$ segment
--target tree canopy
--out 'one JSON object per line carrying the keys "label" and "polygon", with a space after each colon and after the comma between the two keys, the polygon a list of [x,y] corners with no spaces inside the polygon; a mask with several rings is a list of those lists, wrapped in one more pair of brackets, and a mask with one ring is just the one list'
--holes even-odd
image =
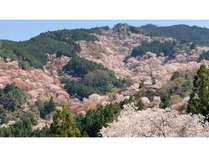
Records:
{"label": "tree canopy", "polygon": [[74,76],[82,77],[90,72],[91,72],[98,69],[105,70],[105,68],[102,64],[98,64],[89,60],[88,60],[84,58],[82,58],[76,55],[74,55],[68,63],[68,64],[65,65],[63,69],[64,72],[70,74]]}
{"label": "tree canopy", "polygon": [[18,88],[13,84],[9,84],[11,85],[7,85],[2,91],[1,89],[0,96],[0,106],[3,106],[4,109],[9,111],[13,111],[12,112],[16,110],[16,109],[22,107],[20,106],[24,104],[25,102],[26,104],[26,95],[23,91]]}
{"label": "tree canopy", "polygon": [[63,80],[63,82],[69,94],[73,95],[81,99],[84,97],[88,97],[90,94],[95,93],[104,94],[111,91],[113,87],[119,88],[124,87],[129,85],[131,83],[127,80],[123,80],[116,78],[114,72],[106,68],[101,64],[98,64],[89,60],[82,58],[78,56],[73,56],[69,62],[65,67],[64,65],[63,71],[68,74],[70,74],[74,76],[80,77],[80,80],[76,81],[72,80]]}
{"label": "tree canopy", "polygon": [[22,41],[18,42],[5,40],[0,40],[0,56],[3,57],[15,59],[19,60],[20,64],[23,68],[30,66],[32,66],[36,68],[41,68],[47,61],[47,53],[52,54],[50,53],[54,53],[60,55],[71,56],[79,52],[80,52],[80,45],[75,42],[79,40],[94,41],[98,39],[93,35],[90,33],[94,31],[90,29],[89,30],[85,29],[68,30],[64,29],[66,30],[51,31],[44,33],[42,33],[39,35],[30,39],[31,40]]}
{"label": "tree canopy", "polygon": [[39,106],[40,116],[40,117],[45,119],[48,115],[56,110],[56,105],[57,105],[54,101],[52,97],[51,97],[49,101],[45,101],[45,102],[40,101],[36,102],[36,106],[37,104]]}
{"label": "tree canopy", "polygon": [[50,127],[50,135],[54,137],[79,137],[81,136],[80,131],[77,127],[75,122],[74,119],[69,111],[68,107],[67,106],[63,106],[61,110],[57,110],[53,118],[53,122]]}
{"label": "tree canopy", "polygon": [[190,96],[190,99],[188,103],[187,112],[195,114],[201,114],[206,117],[208,118],[209,116],[209,72],[208,68],[204,65],[201,65],[199,70],[198,70],[196,75],[194,78],[193,84],[193,88],[192,92]]}
{"label": "tree canopy", "polygon": [[133,49],[131,55],[131,56],[135,57],[139,56],[143,56],[146,52],[151,52],[156,54],[159,55],[162,53],[165,55],[163,56],[170,56],[174,55],[176,46],[176,43],[174,42],[168,42],[162,43],[159,41],[152,41],[154,42],[146,43],[142,43],[141,45],[134,48]]}
{"label": "tree canopy", "polygon": [[208,40],[209,33],[209,29],[195,26],[191,26],[180,24],[182,25],[164,26],[161,27],[149,24],[150,25],[145,25],[139,28],[141,32],[147,35],[152,36],[158,36],[171,37],[179,41],[191,42],[195,44],[207,46],[209,45],[209,38]]}

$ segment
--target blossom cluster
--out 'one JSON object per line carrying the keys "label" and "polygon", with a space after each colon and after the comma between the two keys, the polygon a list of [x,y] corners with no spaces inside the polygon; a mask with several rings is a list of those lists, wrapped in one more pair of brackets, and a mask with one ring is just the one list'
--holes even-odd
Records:
{"label": "blossom cluster", "polygon": [[108,125],[108,127],[103,127],[100,132],[105,137],[209,137],[209,123],[204,121],[204,117],[200,115],[180,114],[176,111],[168,108],[164,109],[156,108],[149,108],[145,110],[140,111],[136,111],[132,105],[128,105],[120,114],[117,120]]}

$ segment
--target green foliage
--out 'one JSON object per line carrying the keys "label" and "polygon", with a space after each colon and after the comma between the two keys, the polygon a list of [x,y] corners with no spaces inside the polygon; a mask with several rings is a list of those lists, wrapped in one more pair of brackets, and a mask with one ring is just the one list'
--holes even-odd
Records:
{"label": "green foliage", "polygon": [[76,117],[76,122],[81,132],[82,136],[96,137],[100,137],[101,135],[99,132],[102,127],[107,127],[108,123],[109,123],[116,119],[120,113],[124,106],[133,101],[131,96],[131,98],[130,99],[126,99],[124,100],[119,103],[110,104],[105,106],[99,106],[94,110],[90,110],[84,115],[80,115]]}
{"label": "green foliage", "polygon": [[0,128],[0,137],[80,137],[81,135],[79,130],[77,127],[74,119],[69,111],[65,105],[61,110],[57,110],[53,118],[53,122],[50,127],[45,126],[44,128],[40,129],[33,130],[33,125],[37,124],[37,122],[33,114],[25,113],[18,121],[11,125],[7,127],[4,127]]}
{"label": "green foliage", "polygon": [[67,107],[68,106],[65,106],[61,109],[63,110],[57,110],[53,118],[53,122],[50,127],[50,135],[53,137],[79,137],[81,136],[80,131],[77,127],[73,117],[72,116]]}
{"label": "green foliage", "polygon": [[0,137],[31,137],[33,133],[32,124],[33,126],[34,121],[34,117],[28,116],[30,115],[26,115],[23,117],[14,124],[8,127],[6,127],[0,128]]}
{"label": "green foliage", "polygon": [[76,121],[78,126],[81,131],[82,135],[92,137],[99,137],[102,135],[98,133],[103,126],[106,127],[107,125],[107,123],[109,123],[113,121],[119,114],[125,104],[121,102],[122,103],[116,104],[112,104],[105,106],[100,106],[95,110],[88,110],[85,116],[81,115],[76,118]]}
{"label": "green foliage", "polygon": [[105,70],[96,70],[92,72],[91,72],[84,76],[83,81],[85,85],[92,87],[99,93],[103,93],[103,94],[110,91],[114,87],[123,87],[125,83],[121,80],[117,79],[112,71]]}
{"label": "green foliage", "polygon": [[176,98],[172,96],[177,96],[183,98],[189,95],[192,91],[192,80],[190,79],[186,79],[179,76],[179,77],[173,80],[171,80],[160,89],[157,92],[157,93],[161,98],[162,104],[159,106],[162,106],[164,108],[169,106],[174,103],[173,99]]}
{"label": "green foliage", "polygon": [[209,116],[209,80],[209,72],[208,68],[204,65],[201,65],[200,69],[197,71],[197,75],[194,77],[193,86],[193,90],[190,96],[189,105],[188,104],[187,112],[190,112],[194,114],[201,114],[208,118]]}
{"label": "green foliage", "polygon": [[164,109],[170,106],[170,103],[168,98],[166,97],[165,99],[165,97],[161,99],[160,108],[163,108]]}
{"label": "green foliage", "polygon": [[13,84],[9,85],[7,85],[1,93],[0,100],[0,106],[3,106],[3,108],[9,111],[13,111],[12,112],[16,110],[16,109],[22,107],[20,106],[24,104],[25,102],[26,104],[26,96],[24,92],[18,88]]}
{"label": "green foliage", "polygon": [[8,121],[8,120],[7,114],[5,110],[1,105],[0,107],[0,124],[7,123]]}
{"label": "green foliage", "polygon": [[33,130],[31,134],[31,137],[50,137],[50,129],[46,126],[40,129]]}
{"label": "green foliage", "polygon": [[204,60],[202,59],[209,60],[209,51],[205,52],[204,52],[199,56],[199,60]]}
{"label": "green foliage", "polygon": [[102,127],[107,127],[107,124],[113,121],[119,114],[126,104],[133,100],[131,99],[127,99],[119,103],[112,104],[105,106],[100,106],[95,110],[90,110],[84,115],[80,115],[75,118],[72,116],[67,106],[65,105],[59,110],[57,110],[53,116],[53,121],[49,128],[46,126],[41,129],[38,129],[34,130],[32,126],[37,124],[37,122],[35,116],[31,113],[25,113],[18,121],[11,125],[7,127],[4,127],[0,128],[0,137],[88,137],[86,136],[93,137],[98,137],[102,136],[98,133]]}
{"label": "green foliage", "polygon": [[[161,102],[160,107],[163,108],[169,107],[173,102],[174,104],[174,99],[178,98],[182,98],[181,99],[187,96],[189,96],[192,91],[193,83],[192,85],[193,74],[194,76],[193,72],[187,71],[189,72],[175,72],[173,75],[172,79],[170,80],[159,89],[157,89],[147,88],[143,86],[143,82],[141,83],[139,93],[138,91],[135,95],[136,99],[139,98],[143,97],[147,97],[151,100],[152,100],[154,96],[160,96],[161,100]],[[140,104],[141,103],[136,101],[136,103],[139,103],[138,105],[140,106]]]}
{"label": "green foliage", "polygon": [[159,41],[154,41],[150,43],[141,43],[143,44],[134,48],[133,49],[131,55],[131,56],[135,57],[139,56],[143,56],[146,52],[150,52],[154,53],[158,55],[160,55],[160,53],[163,53],[165,57],[166,56],[173,56],[175,52],[176,44],[175,42],[168,42],[162,43]]}
{"label": "green foliage", "polygon": [[180,25],[168,26],[164,27],[160,27],[153,25],[146,25],[141,27],[140,28],[141,32],[142,32],[145,34],[152,36],[160,36],[171,37],[180,41],[191,42],[195,44],[208,46],[209,44],[209,37],[208,39],[209,33],[209,29],[195,26]]}
{"label": "green foliage", "polygon": [[22,61],[19,63],[21,65],[19,66],[23,68],[21,69],[28,70],[30,67],[30,63],[27,61]]}
{"label": "green foliage", "polygon": [[105,68],[102,64],[98,64],[94,62],[88,60],[80,57],[76,55],[74,55],[67,65],[64,66],[63,71],[66,73],[70,74],[74,76],[82,77],[90,72],[94,71],[98,69],[104,70]]}
{"label": "green foliage", "polygon": [[65,73],[70,74],[74,76],[81,77],[80,81],[74,81],[64,80],[63,82],[65,85],[65,89],[67,89],[68,93],[77,97],[81,99],[84,97],[87,97],[91,94],[95,92],[100,94],[104,94],[111,91],[114,87],[120,88],[126,86],[130,85],[131,84],[127,80],[123,80],[117,79],[113,71],[109,70],[102,65],[103,64],[98,64],[80,57],[78,56],[73,56],[71,60],[69,62],[63,69]]}
{"label": "green foliage", "polygon": [[172,76],[171,79],[172,80],[173,80],[177,79],[180,75],[181,74],[177,71],[175,71]]}
{"label": "green foliage", "polygon": [[47,116],[48,115],[52,112],[54,112],[56,109],[56,104],[53,99],[51,96],[51,98],[47,103],[47,101],[43,103],[40,102],[39,104],[36,104],[40,106],[39,111],[40,109],[40,117],[45,119]]}
{"label": "green foliage", "polygon": [[81,29],[77,29],[75,30],[64,30],[54,31],[43,33],[35,37],[30,39],[30,40],[18,42],[2,40],[0,42],[0,56],[8,58],[17,59],[19,60],[20,64],[23,68],[28,68],[28,65],[32,66],[36,68],[41,68],[47,61],[47,53],[55,53],[60,55],[71,56],[79,52],[80,52],[80,46],[75,42],[79,40],[94,41],[98,39],[95,36],[90,34],[93,31],[89,30]]}
{"label": "green foliage", "polygon": [[65,80],[64,82],[65,86],[64,87],[67,91],[70,94],[80,99],[84,98],[82,97],[87,97],[91,94],[94,93],[95,90],[92,88],[82,83],[77,82],[72,80]]}

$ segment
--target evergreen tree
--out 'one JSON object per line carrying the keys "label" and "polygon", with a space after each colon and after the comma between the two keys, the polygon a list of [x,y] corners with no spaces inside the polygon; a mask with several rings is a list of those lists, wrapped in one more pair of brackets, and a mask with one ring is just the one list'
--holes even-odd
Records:
{"label": "evergreen tree", "polygon": [[189,104],[187,108],[187,112],[189,112],[195,114],[201,114],[205,116],[207,117],[205,118],[209,118],[209,72],[208,68],[204,65],[201,65],[200,69],[197,71],[197,75],[194,77],[193,86],[193,90],[190,96]]}
{"label": "evergreen tree", "polygon": [[56,109],[56,104],[53,99],[52,96],[48,102],[44,102],[42,105],[42,102],[37,102],[37,104],[40,103],[40,114],[41,118],[44,118],[45,119],[50,113],[55,111]]}
{"label": "evergreen tree", "polygon": [[67,107],[68,106],[63,106],[62,110],[57,110],[53,118],[53,122],[50,127],[50,133],[52,137],[79,137],[81,136],[80,131],[77,127],[75,122]]}

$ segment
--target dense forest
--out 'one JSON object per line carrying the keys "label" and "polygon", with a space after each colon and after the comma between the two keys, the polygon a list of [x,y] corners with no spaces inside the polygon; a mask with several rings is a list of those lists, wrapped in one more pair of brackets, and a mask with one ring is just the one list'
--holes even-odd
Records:
{"label": "dense forest", "polygon": [[166,26],[162,27],[149,24],[150,25],[145,25],[139,28],[140,32],[142,32],[147,35],[152,36],[158,36],[171,37],[180,41],[191,42],[195,43],[196,44],[207,46],[209,45],[209,38],[208,40],[209,33],[209,29],[195,26],[180,25]]}
{"label": "dense forest", "polygon": [[76,56],[73,56],[69,62],[69,63],[64,66],[63,71],[67,74],[82,78],[78,81],[70,80],[62,80],[65,85],[65,87],[70,94],[75,96],[81,99],[84,97],[88,97],[91,94],[96,92],[97,93],[104,94],[111,91],[113,87],[114,88],[121,88],[130,85],[130,81],[123,79],[123,80],[116,78],[114,72],[106,68],[101,64],[98,64],[75,55]]}
{"label": "dense forest", "polygon": [[[123,108],[125,104],[131,101],[129,100],[124,100],[123,102],[107,105],[109,106],[100,106],[95,110],[90,110],[84,115],[78,115],[76,116],[71,113],[68,105],[62,105],[62,108],[55,111],[53,115],[53,120],[52,124],[48,127],[47,126],[40,129],[33,129],[33,125],[37,124],[35,116],[31,114],[25,114],[16,122],[8,127],[4,127],[0,128],[0,137],[101,137],[101,134],[99,132],[101,128],[114,120],[118,116],[120,112]],[[52,101],[51,99],[46,105],[51,105]]]}
{"label": "dense forest", "polygon": [[170,57],[175,55],[175,50],[177,46],[178,45],[174,42],[168,42],[162,43],[159,41],[152,41],[154,42],[146,43],[142,43],[141,45],[134,48],[133,49],[131,55],[132,56],[134,57],[141,56],[145,55],[146,52],[151,52],[157,55],[157,56],[161,55],[168,56]]}
{"label": "dense forest", "polygon": [[0,123],[2,124],[8,122],[8,119],[9,113],[13,113],[18,110],[25,104],[27,99],[27,95],[23,91],[18,88],[13,84],[9,85],[8,84],[5,88],[0,90]]}
{"label": "dense forest", "polygon": [[71,56],[79,52],[80,52],[80,45],[75,42],[79,40],[94,41],[98,39],[93,35],[91,35],[92,30],[80,29],[76,29],[74,30],[62,30],[54,31],[43,33],[26,41],[20,41],[20,42],[1,40],[0,43],[0,56],[4,58],[18,59],[22,67],[25,68],[32,66],[36,68],[41,68],[47,61],[47,53],[53,53],[57,54],[57,56],[63,55],[67,56]]}

